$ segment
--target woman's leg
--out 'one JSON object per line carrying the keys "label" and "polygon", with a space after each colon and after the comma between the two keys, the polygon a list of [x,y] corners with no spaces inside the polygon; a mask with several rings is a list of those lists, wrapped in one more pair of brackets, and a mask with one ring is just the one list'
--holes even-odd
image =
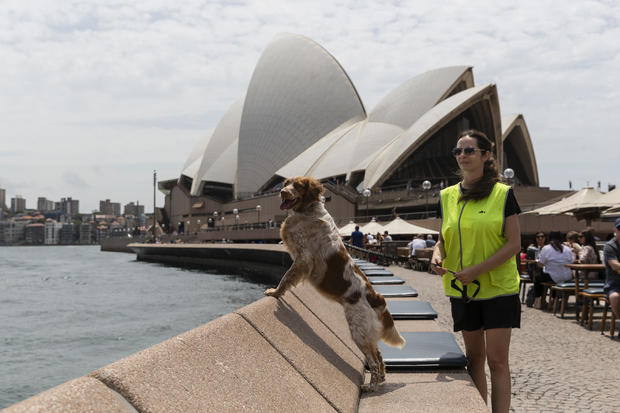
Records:
{"label": "woman's leg", "polygon": [[511,335],[511,328],[497,328],[495,329],[490,329],[486,331],[486,345],[487,359],[490,371],[491,379],[491,393],[492,413],[504,412],[508,412],[510,407],[511,393],[511,379],[509,365],[509,350]]}
{"label": "woman's leg", "polygon": [[542,287],[541,283],[544,282],[552,281],[552,280],[549,274],[540,272],[534,279],[534,297],[537,298],[542,296]]}
{"label": "woman's leg", "polygon": [[468,361],[468,371],[472,379],[483,399],[486,404],[487,402],[487,385],[485,369],[486,354],[485,349],[485,339],[483,329],[472,331],[462,331],[466,350],[466,354]]}

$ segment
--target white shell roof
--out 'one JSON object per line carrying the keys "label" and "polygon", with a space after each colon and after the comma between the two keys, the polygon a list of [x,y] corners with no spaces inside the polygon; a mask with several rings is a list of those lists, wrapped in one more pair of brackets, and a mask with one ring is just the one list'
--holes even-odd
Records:
{"label": "white shell roof", "polygon": [[191,178],[193,178],[198,170],[200,164],[206,148],[209,142],[210,136],[206,136],[199,141],[190,154],[183,167],[181,174]]}
{"label": "white shell roof", "polygon": [[458,115],[488,93],[496,93],[495,85],[472,87],[454,95],[436,105],[421,117],[406,131],[378,150],[367,165],[359,165],[366,170],[364,182],[364,187],[369,188],[379,185],[385,180],[394,169],[438,129],[439,125],[444,124]]}
{"label": "white shell roof", "polygon": [[418,119],[431,108],[446,97],[460,81],[465,81],[468,87],[473,87],[473,76],[470,66],[453,66],[427,71],[407,81],[392,91],[379,102],[369,115],[369,122],[377,122],[390,123],[399,126],[403,129],[407,129]]}
{"label": "white shell roof", "polygon": [[521,152],[516,155],[526,163],[527,171],[523,171],[530,176],[535,185],[539,185],[539,179],[535,154],[528,129],[524,118],[522,114],[510,114],[501,117],[502,133],[502,142],[506,141],[506,140],[515,128],[520,129],[520,134],[523,139],[524,145],[513,145],[514,149]]}
{"label": "white shell roof", "polygon": [[[193,178],[191,195],[200,195],[205,181],[233,184],[236,196],[244,196],[262,190],[276,176],[284,177],[306,175],[320,179],[342,175],[350,177],[352,172],[365,171],[364,187],[375,187],[382,184],[406,158],[441,127],[489,94],[497,101],[497,92],[494,86],[474,87],[472,67],[454,66],[428,71],[409,80],[388,93],[368,115],[354,85],[336,59],[318,44],[303,36],[284,34],[275,37],[260,57],[245,95],[239,98],[229,109],[210,136],[200,141],[186,161],[181,174]],[[516,127],[524,128],[527,147],[523,154],[533,166],[537,178],[536,164],[530,139],[522,115],[503,118],[503,139]]]}
{"label": "white shell roof", "polygon": [[366,118],[365,109],[351,80],[336,60],[318,44],[302,36],[286,34],[276,36],[263,53],[253,74],[247,93],[240,128],[236,193],[241,194],[256,192],[281,168],[331,131],[355,117]]}
{"label": "white shell roof", "polygon": [[356,125],[345,130],[338,129],[328,134],[297,157],[276,172],[278,176],[284,177],[305,175],[321,179],[346,174],[348,178],[351,172],[363,170],[377,150],[391,141],[450,93],[462,81],[473,87],[473,76],[469,66],[453,66],[430,71],[415,77],[404,83],[386,95],[372,111],[367,120],[361,120]]}
{"label": "white shell roof", "polygon": [[[229,109],[222,118],[210,137],[205,141],[203,153],[198,167],[193,175],[193,179],[191,191],[191,195],[199,195],[202,189],[202,182],[209,181],[224,183],[233,184],[234,180],[237,163],[237,152],[239,128],[244,99],[245,96],[241,96]],[[192,165],[195,165],[195,160]]]}

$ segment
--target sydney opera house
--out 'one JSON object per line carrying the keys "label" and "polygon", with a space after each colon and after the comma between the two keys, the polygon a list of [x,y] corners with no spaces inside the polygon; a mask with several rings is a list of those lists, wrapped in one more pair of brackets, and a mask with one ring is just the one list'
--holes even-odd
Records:
{"label": "sydney opera house", "polygon": [[212,132],[191,151],[178,178],[159,182],[158,187],[166,196],[165,208],[159,211],[159,222],[170,230],[198,231],[261,223],[277,224],[286,217],[279,209],[277,191],[286,177],[305,175],[320,179],[327,186],[326,205],[339,224],[396,213],[411,219],[431,216],[439,188],[456,182],[457,163],[451,154],[459,132],[472,128],[481,130],[494,140],[500,171],[510,167],[514,172],[512,183],[524,188],[538,188],[539,180],[534,151],[524,117],[520,114],[501,114],[497,87],[493,84],[475,86],[473,68],[468,66],[445,67],[418,74],[388,93],[372,110],[368,110],[346,71],[332,55],[314,41],[299,35],[284,34],[278,36],[266,47],[257,64],[245,93],[232,103]]}

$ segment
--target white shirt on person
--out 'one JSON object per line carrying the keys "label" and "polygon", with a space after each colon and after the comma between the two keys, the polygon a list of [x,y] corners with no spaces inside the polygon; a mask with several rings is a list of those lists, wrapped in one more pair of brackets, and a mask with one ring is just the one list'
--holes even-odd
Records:
{"label": "white shirt on person", "polygon": [[415,237],[408,245],[411,251],[411,256],[415,256],[415,250],[420,249],[425,249],[426,247],[426,242],[424,239],[416,238]]}
{"label": "white shirt on person", "polygon": [[557,251],[552,245],[548,244],[543,247],[540,253],[539,262],[544,265],[543,272],[548,273],[555,283],[566,282],[572,280],[572,274],[570,269],[564,266],[567,264],[571,264],[575,259],[571,249],[565,245],[562,245],[562,252]]}

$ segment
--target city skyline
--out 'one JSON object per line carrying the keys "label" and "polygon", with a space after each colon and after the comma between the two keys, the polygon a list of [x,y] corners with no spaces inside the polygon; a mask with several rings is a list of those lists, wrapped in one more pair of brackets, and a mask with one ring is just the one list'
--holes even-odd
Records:
{"label": "city skyline", "polygon": [[[219,119],[247,87],[260,53],[278,32],[294,32],[313,38],[339,59],[361,95],[368,111],[391,89],[419,73],[434,68],[452,65],[474,65],[477,84],[496,83],[502,98],[502,114],[521,112],[526,117],[536,155],[541,185],[555,189],[580,188],[588,184],[606,190],[608,184],[620,184],[619,155],[611,149],[617,141],[612,115],[620,110],[620,82],[615,75],[620,64],[620,47],[616,40],[620,31],[620,5],[604,2],[539,3],[526,1],[508,7],[485,1],[436,5],[432,2],[382,4],[371,2],[324,3],[318,7],[316,2],[246,3],[184,2],[182,8],[171,2],[146,2],[120,6],[107,2],[34,2],[4,6],[0,14],[0,47],[5,63],[0,69],[7,88],[1,97],[3,129],[0,150],[0,188],[6,189],[6,201],[20,194],[32,209],[38,196],[56,200],[69,196],[80,200],[80,209],[87,212],[98,209],[99,200],[108,199],[124,204],[138,201],[152,212],[152,172],[156,168],[159,180],[176,179],[195,144],[213,130]],[[157,205],[163,207],[163,196],[157,192]]]}

